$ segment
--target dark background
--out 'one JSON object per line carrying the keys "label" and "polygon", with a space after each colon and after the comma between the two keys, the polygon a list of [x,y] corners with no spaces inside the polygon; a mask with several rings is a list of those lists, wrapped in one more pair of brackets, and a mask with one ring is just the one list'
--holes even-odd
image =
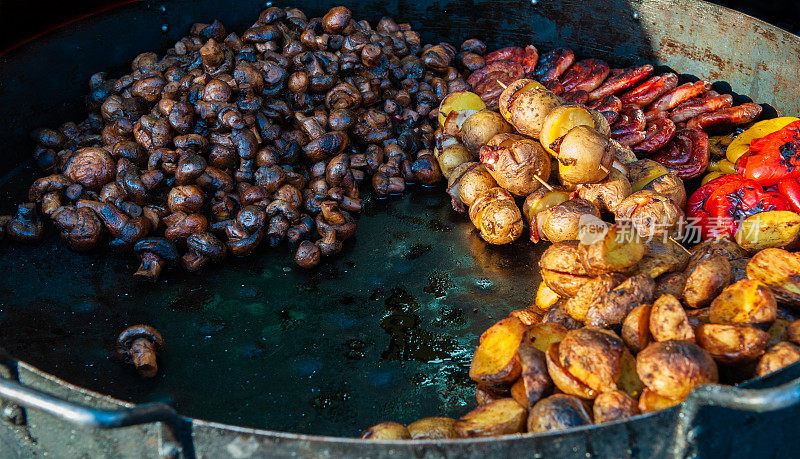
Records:
{"label": "dark background", "polygon": [[[123,0],[85,0],[81,1],[49,0],[0,0],[0,51],[5,49],[20,41],[63,23],[101,9],[120,3]],[[738,10],[779,26],[796,34],[800,34],[800,3],[796,0],[718,0],[712,2]]]}

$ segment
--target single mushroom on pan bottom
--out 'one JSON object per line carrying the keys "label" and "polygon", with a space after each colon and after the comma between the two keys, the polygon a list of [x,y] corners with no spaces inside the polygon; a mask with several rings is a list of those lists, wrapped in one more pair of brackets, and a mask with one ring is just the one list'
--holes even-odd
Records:
{"label": "single mushroom on pan bottom", "polygon": [[146,325],[133,325],[124,330],[118,337],[116,345],[116,355],[123,361],[134,365],[140,377],[151,378],[158,373],[157,356],[164,352],[165,346],[164,341],[160,333],[153,327]]}

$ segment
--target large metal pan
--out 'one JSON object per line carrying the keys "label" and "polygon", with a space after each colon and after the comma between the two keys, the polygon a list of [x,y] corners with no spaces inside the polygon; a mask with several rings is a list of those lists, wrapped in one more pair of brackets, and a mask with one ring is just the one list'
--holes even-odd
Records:
{"label": "large metal pan", "polygon": [[[0,398],[4,399],[0,435],[2,457],[25,457],[46,452],[55,457],[93,456],[168,457],[360,456],[365,457],[510,455],[573,457],[679,457],[693,454],[736,457],[800,455],[793,420],[800,412],[795,405],[800,397],[800,366],[796,365],[768,377],[744,385],[750,389],[714,387],[695,391],[682,406],[627,421],[551,434],[437,442],[367,442],[354,439],[293,434],[237,427],[183,417],[163,403],[132,405],[70,384],[4,354],[0,358]],[[800,96],[795,82],[800,81],[800,38],[757,20],[704,2],[686,0],[538,1],[525,2],[504,0],[464,2],[343,2],[358,16],[374,21],[387,14],[412,23],[426,42],[456,41],[477,35],[493,46],[529,42],[548,48],[567,44],[581,54],[602,57],[619,64],[647,60],[713,81],[726,80],[732,93],[745,94],[783,114],[800,113]],[[58,30],[0,56],[0,116],[4,121],[4,141],[0,148],[0,167],[4,209],[22,196],[19,191],[29,173],[27,131],[80,116],[80,99],[87,77],[96,70],[119,68],[140,52],[167,47],[194,22],[220,18],[228,27],[242,29],[264,6],[264,2],[238,1],[233,8],[226,2],[178,0],[139,2],[97,15]],[[490,271],[497,294],[466,292],[463,301],[483,299],[477,319],[469,318],[464,333],[471,337],[487,325],[493,310],[503,314],[528,294],[535,251],[526,246],[509,251],[488,251],[473,243],[464,225],[450,219],[433,193],[415,192],[401,204],[377,204],[360,229],[361,243],[380,232],[384,213],[392,214],[393,224],[407,223],[406,232],[419,231],[424,244],[446,246],[442,258],[472,260],[471,267],[450,278],[461,281]],[[3,307],[34,290],[59,289],[53,299],[97,282],[110,292],[126,289],[127,264],[103,257],[75,258],[52,244],[41,247],[3,247],[0,322],[12,312]],[[37,323],[25,323],[26,340],[20,330],[14,330],[13,352],[63,375],[57,361],[43,356],[49,345],[36,340]],[[401,275],[424,282],[416,270],[430,261],[408,256]],[[137,316],[118,312],[101,304],[110,329]],[[300,1],[293,4],[316,16],[331,6],[330,2]],[[59,358],[95,338],[98,324],[86,323],[87,336],[59,354]],[[347,259],[369,256],[352,249],[332,269],[348,270]],[[228,392],[223,380],[211,381],[209,394]],[[387,390],[381,403],[409,401]],[[92,380],[70,373],[69,380],[92,386]],[[385,410],[373,409],[372,416],[391,418],[389,404]],[[153,300],[144,289],[130,288],[142,300]],[[237,273],[247,272],[246,262],[230,269]],[[185,379],[187,385],[203,385],[208,379],[199,380]],[[450,228],[446,240],[433,229]],[[369,425],[363,411],[354,422]],[[37,272],[37,264],[50,262],[47,270]],[[112,384],[107,392],[126,393]],[[176,337],[185,324],[175,322]],[[282,260],[264,262],[282,266]]]}

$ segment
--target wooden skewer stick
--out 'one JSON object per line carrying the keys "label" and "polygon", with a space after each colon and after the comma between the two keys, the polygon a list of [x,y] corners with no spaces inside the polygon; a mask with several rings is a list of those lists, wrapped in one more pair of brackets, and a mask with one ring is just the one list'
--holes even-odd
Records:
{"label": "wooden skewer stick", "polygon": [[611,173],[610,172],[608,168],[601,164],[600,163],[599,168],[600,170],[607,174]]}
{"label": "wooden skewer stick", "polygon": [[692,255],[692,252],[687,249],[679,242],[672,237],[669,237],[670,242],[671,241],[679,247],[688,254]]}
{"label": "wooden skewer stick", "polygon": [[499,80],[496,80],[496,81],[498,84],[499,85],[504,89],[508,88],[506,87],[508,86]]}
{"label": "wooden skewer stick", "polygon": [[545,181],[540,177],[538,175],[534,175],[534,178],[540,183],[547,189],[550,191],[553,191],[553,187],[551,186]]}

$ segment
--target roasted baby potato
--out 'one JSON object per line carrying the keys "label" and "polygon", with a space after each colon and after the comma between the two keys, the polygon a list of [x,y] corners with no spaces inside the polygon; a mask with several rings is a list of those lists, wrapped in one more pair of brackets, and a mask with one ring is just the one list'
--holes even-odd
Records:
{"label": "roasted baby potato", "polygon": [[769,333],[751,326],[712,324],[703,324],[696,329],[696,339],[698,344],[707,351],[716,361],[727,364],[754,361],[763,355],[769,342]]}
{"label": "roasted baby potato", "polygon": [[540,433],[551,432],[562,430],[572,427],[577,427],[591,424],[592,420],[588,411],[582,401],[575,397],[564,394],[556,394],[539,401],[529,413],[527,422],[528,432]]}
{"label": "roasted baby potato", "polygon": [[623,273],[629,271],[641,261],[645,253],[645,246],[634,229],[617,225],[611,225],[603,238],[589,245],[582,244],[578,247],[582,252],[582,260],[589,274],[595,273],[612,272]]}
{"label": "roasted baby potato", "polygon": [[624,392],[619,390],[602,392],[595,400],[592,408],[594,421],[596,424],[625,419],[635,415],[639,414],[638,401],[633,398]]}
{"label": "roasted baby potato", "polygon": [[561,300],[549,308],[544,314],[542,321],[544,323],[556,323],[562,325],[568,330],[574,330],[582,327],[584,325],[570,316],[566,311],[564,305],[565,300]]}
{"label": "roasted baby potato", "polygon": [[800,320],[795,320],[788,324],[787,329],[787,337],[789,341],[795,344],[800,344]]}
{"label": "roasted baby potato", "polygon": [[624,349],[620,361],[620,365],[621,369],[619,378],[616,382],[618,389],[635,398],[639,396],[645,387],[638,375],[636,369],[636,359],[628,349]]}
{"label": "roasted baby potato", "polygon": [[729,262],[736,259],[749,257],[750,255],[747,251],[741,248],[734,240],[727,236],[716,239],[713,239],[702,242],[691,249],[692,255],[689,261],[689,266],[694,266],[702,259],[712,254],[719,254],[725,257]]}
{"label": "roasted baby potato", "polygon": [[468,117],[461,127],[461,139],[463,144],[471,151],[476,154],[480,151],[481,147],[487,144],[492,138],[498,134],[511,132],[512,128],[499,113],[491,110],[481,110]]}
{"label": "roasted baby potato", "polygon": [[[479,197],[485,194],[491,189],[497,187],[497,183],[483,164],[475,162],[463,163],[469,165],[458,177],[457,192],[460,200],[465,206],[469,207]],[[458,173],[454,170],[451,178]]]}
{"label": "roasted baby potato", "polygon": [[637,373],[644,384],[659,395],[676,400],[683,400],[694,387],[702,384],[718,382],[718,370],[716,364],[710,354],[693,342],[685,341],[663,341],[651,343],[636,356],[637,368]]}
{"label": "roasted baby potato", "polygon": [[608,124],[597,126],[595,118],[587,108],[577,105],[570,104],[557,107],[550,111],[545,118],[541,129],[540,142],[547,152],[556,157],[556,152],[551,145],[575,127],[581,125],[592,127],[607,136],[608,134]]}
{"label": "roasted baby potato", "polygon": [[672,200],[665,196],[650,190],[643,190],[632,193],[617,206],[615,213],[618,222],[622,220],[630,223],[642,238],[661,238],[665,243],[668,237],[676,237],[681,233],[684,220],[683,210],[675,204]]}
{"label": "roasted baby potato", "polygon": [[788,342],[783,341],[769,348],[761,358],[756,368],[756,374],[760,377],[775,372],[800,360],[800,347]]}
{"label": "roasted baby potato", "polygon": [[633,192],[641,191],[654,180],[670,173],[666,167],[655,161],[647,159],[642,159],[626,164],[628,171],[628,178],[631,184]]}
{"label": "roasted baby potato", "polygon": [[409,431],[404,425],[394,422],[383,422],[366,429],[361,435],[361,439],[378,440],[404,440],[412,438]]}
{"label": "roasted baby potato", "polygon": [[527,196],[523,204],[522,211],[526,221],[531,227],[535,227],[536,223],[535,221],[536,215],[545,210],[549,209],[570,199],[570,194],[564,191],[554,189],[550,190],[546,188],[542,187]]}
{"label": "roasted baby potato", "polygon": [[767,285],[774,294],[778,301],[796,307],[800,307],[800,255],[776,248],[769,248],[755,254],[746,267],[748,278],[760,281]]}
{"label": "roasted baby potato", "polygon": [[[547,366],[545,353],[536,347],[533,343],[528,340],[523,339],[518,351],[518,356],[522,369],[520,378],[515,385],[520,392],[522,393],[513,398],[519,402],[523,400],[527,403],[521,403],[526,409],[530,409],[535,403],[552,392],[554,386],[547,370]],[[512,387],[512,396],[514,393],[514,387]]]}
{"label": "roasted baby potato", "polygon": [[621,336],[626,345],[634,352],[638,353],[648,345],[652,338],[650,332],[650,323],[651,305],[644,304],[635,307],[626,317],[623,322],[621,332]]}
{"label": "roasted baby potato", "polygon": [[735,235],[736,242],[743,248],[752,252],[756,252],[768,248],[796,249],[800,241],[800,214],[789,211],[768,211],[755,214],[745,219],[739,227]]}
{"label": "roasted baby potato", "polygon": [[455,429],[456,419],[445,417],[426,417],[418,420],[408,425],[407,429],[412,439],[438,439],[457,438],[458,434]]}
{"label": "roasted baby potato", "polygon": [[589,309],[599,303],[604,295],[620,284],[625,278],[618,274],[601,274],[584,284],[573,297],[566,299],[563,303],[564,310],[569,316],[578,321],[584,321],[587,313]]}
{"label": "roasted baby potato", "polygon": [[517,95],[511,100],[508,108],[511,118],[507,120],[513,125],[516,130],[522,134],[538,140],[546,117],[553,109],[563,104],[563,100],[552,92],[546,89],[531,89],[523,92]]}
{"label": "roasted baby potato", "polygon": [[559,300],[560,296],[549,287],[545,282],[541,282],[537,290],[535,297],[535,306],[542,310],[547,310]]}
{"label": "roasted baby potato", "polygon": [[510,111],[510,106],[515,99],[524,92],[536,90],[546,90],[545,86],[535,80],[529,79],[518,79],[507,86],[503,91],[498,99],[499,111],[500,113],[507,121],[512,122],[512,115]]}
{"label": "roasted baby potato", "polygon": [[624,346],[622,340],[611,332],[588,328],[570,330],[559,345],[560,366],[578,380],[598,393],[617,389],[616,382],[621,373],[620,361]]}
{"label": "roasted baby potato", "polygon": [[547,182],[551,172],[551,161],[549,156],[543,149],[539,143],[530,139],[519,139],[509,134],[498,134],[480,149],[480,159],[498,184],[513,194],[520,196],[526,196],[540,188],[542,182]]}
{"label": "roasted baby potato", "polygon": [[646,413],[663,410],[677,405],[681,403],[683,399],[673,399],[664,397],[649,389],[645,388],[640,396],[638,405],[639,409],[642,413]]}
{"label": "roasted baby potato", "polygon": [[677,298],[682,299],[686,281],[686,274],[682,272],[676,272],[674,273],[669,273],[659,276],[656,280],[656,286],[654,294],[655,297],[659,297],[666,294],[669,294]]}
{"label": "roasted baby potato", "polygon": [[588,184],[600,182],[609,175],[614,159],[614,150],[611,146],[607,137],[592,127],[586,126],[577,126],[570,130],[564,137],[557,149],[558,171],[561,179],[574,184]]}
{"label": "roasted baby potato", "polygon": [[770,337],[768,344],[768,346],[772,346],[782,341],[790,341],[788,332],[788,328],[791,323],[789,320],[785,319],[777,318],[767,330]]}
{"label": "roasted baby potato", "polygon": [[575,296],[581,287],[592,278],[588,276],[577,275],[541,268],[541,277],[548,287],[561,297],[568,297]]}
{"label": "roasted baby potato", "polygon": [[546,361],[549,374],[554,384],[558,389],[566,394],[574,395],[584,399],[594,399],[599,393],[594,390],[575,377],[566,370],[561,363],[559,349],[560,343],[553,343],[548,349],[546,353]]}
{"label": "roasted baby potato", "polygon": [[598,208],[607,210],[613,213],[619,204],[633,192],[630,183],[625,175],[616,168],[612,168],[605,179],[596,183],[579,185],[577,188],[578,196],[591,202]]}
{"label": "roasted baby potato", "polygon": [[709,317],[709,313],[710,307],[705,307],[707,308],[691,309],[685,310],[690,326],[694,329],[696,335],[696,329],[701,325],[710,323]]}
{"label": "roasted baby potato", "polygon": [[695,335],[684,310],[679,300],[671,295],[665,295],[660,297],[653,303],[649,319],[650,333],[655,341],[683,340],[693,342],[695,341]]}
{"label": "roasted baby potato", "polygon": [[731,282],[731,271],[730,264],[724,256],[716,253],[702,259],[694,266],[690,265],[690,272],[687,277],[684,289],[683,296],[684,301],[689,307],[696,308],[704,307],[710,304],[712,300],[718,296]]}
{"label": "roasted baby potato", "polygon": [[524,226],[521,213],[512,196],[504,188],[496,187],[491,189],[476,199],[469,208],[469,215],[472,222],[480,232],[481,236],[487,243],[498,245],[510,243],[519,238],[523,232]]}
{"label": "roasted baby potato", "polygon": [[473,357],[469,374],[471,378],[479,384],[490,387],[510,385],[519,377],[521,369],[519,360],[517,356],[517,351],[526,327],[520,320],[514,317],[510,317],[500,321],[488,329],[482,334],[480,343],[477,348]]}
{"label": "roasted baby potato", "polygon": [[505,435],[523,432],[525,428],[527,410],[511,398],[503,398],[480,406],[466,414],[456,421],[455,430],[459,437],[477,437]]}
{"label": "roasted baby potato", "polygon": [[539,213],[536,219],[538,233],[551,242],[577,240],[581,225],[581,218],[586,219],[585,215],[591,215],[599,219],[600,215],[599,210],[590,202],[584,199],[578,198],[574,198]]}
{"label": "roasted baby potato", "polygon": [[531,344],[537,349],[543,352],[547,352],[551,344],[561,342],[568,331],[563,325],[556,323],[549,322],[547,323],[541,323],[530,326],[523,335],[522,341],[527,344]]}
{"label": "roasted baby potato", "polygon": [[436,158],[442,173],[445,178],[449,178],[452,172],[455,168],[463,163],[472,161],[475,159],[472,153],[465,147],[456,141],[443,143],[441,150],[437,147],[434,151],[434,155]]}
{"label": "roasted baby potato", "polygon": [[540,268],[584,276],[591,275],[583,263],[583,252],[579,242],[576,240],[555,242],[543,252],[538,263]]}
{"label": "roasted baby potato", "polygon": [[459,91],[449,95],[440,103],[438,114],[438,119],[440,127],[444,127],[448,115],[454,110],[458,111],[463,110],[474,110],[478,111],[483,110],[487,107],[485,104],[477,94],[466,91]]}
{"label": "roasted baby potato", "polygon": [[[664,242],[658,239],[652,239],[645,243],[645,252],[642,259],[636,267],[635,272],[647,274],[656,279],[666,273],[683,271],[687,265],[689,258],[689,254],[677,244],[671,241]],[[681,297],[683,287],[681,286]]]}
{"label": "roasted baby potato", "polygon": [[656,178],[645,185],[640,189],[645,190],[650,190],[665,196],[675,203],[681,209],[685,208],[687,197],[687,193],[682,179],[673,173],[669,173]]}
{"label": "roasted baby potato", "polygon": [[746,279],[726,287],[712,302],[709,311],[709,318],[712,323],[721,324],[746,324],[767,327],[777,318],[777,302],[771,290],[762,282]]}
{"label": "roasted baby potato", "polygon": [[596,305],[590,308],[587,314],[585,322],[588,326],[609,329],[621,324],[630,311],[640,304],[648,304],[652,302],[655,283],[651,277],[640,274],[629,278],[621,284],[603,296],[602,300]]}

